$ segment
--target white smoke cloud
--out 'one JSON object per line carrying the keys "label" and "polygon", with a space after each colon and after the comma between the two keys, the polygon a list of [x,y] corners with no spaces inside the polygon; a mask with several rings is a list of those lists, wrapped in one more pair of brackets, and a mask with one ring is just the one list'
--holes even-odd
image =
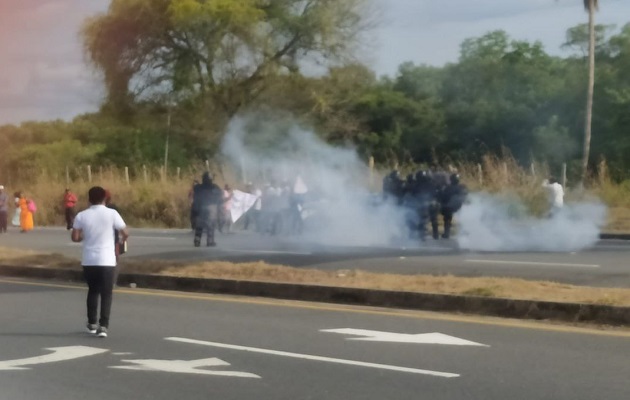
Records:
{"label": "white smoke cloud", "polygon": [[517,201],[488,194],[472,194],[468,202],[456,216],[459,232],[457,239],[460,248],[468,250],[487,251],[542,251],[565,252],[576,251],[590,247],[598,241],[600,232],[606,220],[606,207],[599,202],[583,203],[568,203],[557,213],[550,218],[539,219],[528,215],[523,205]]}
{"label": "white smoke cloud", "polygon": [[[236,117],[230,124],[222,145],[222,152],[236,168],[244,169],[248,180],[257,184],[261,188],[267,183],[294,182],[299,175],[308,188],[309,193],[305,208],[310,216],[306,221],[302,242],[349,246],[423,246],[418,240],[411,242],[405,224],[405,211],[394,204],[373,205],[380,200],[379,194],[370,194],[368,190],[368,168],[353,148],[331,146],[311,131],[301,127],[292,120],[276,115]],[[600,203],[568,203],[554,218],[542,219],[528,215],[526,207],[516,199],[480,193],[470,195],[467,203],[455,216],[457,231],[455,237],[461,249],[476,251],[575,251],[590,247],[598,240],[600,231],[606,220],[606,207]],[[380,187],[381,182],[374,182],[374,187]]]}
{"label": "white smoke cloud", "polygon": [[266,118],[254,117],[247,118],[239,117],[232,120],[222,144],[222,153],[236,166],[245,170],[247,179],[261,186],[273,182],[277,184],[284,181],[290,182],[292,186],[299,175],[309,189],[308,200],[305,204],[305,215],[311,214],[305,221],[304,238],[311,242],[340,245],[361,246],[387,245],[402,235],[403,213],[392,205],[383,205],[376,207],[372,204],[376,194],[370,194],[367,188],[369,170],[367,165],[359,158],[354,148],[336,147],[325,142],[310,130],[301,127],[289,120],[267,116]]}

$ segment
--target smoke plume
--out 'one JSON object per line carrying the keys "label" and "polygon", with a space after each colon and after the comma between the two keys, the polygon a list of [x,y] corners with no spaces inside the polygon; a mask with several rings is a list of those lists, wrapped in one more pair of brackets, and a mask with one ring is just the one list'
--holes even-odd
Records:
{"label": "smoke plume", "polygon": [[487,251],[539,251],[570,252],[590,247],[598,241],[601,229],[606,219],[606,207],[599,202],[585,203],[568,203],[558,212],[549,218],[537,218],[527,215],[525,208],[522,204],[498,196],[486,194],[472,194],[468,202],[456,216],[459,229],[457,240],[460,248],[468,250]]}
{"label": "smoke plume", "polygon": [[[375,205],[379,194],[371,194],[368,188],[369,167],[359,158],[354,148],[333,146],[325,142],[310,130],[298,126],[294,121],[278,118],[271,122],[269,118],[239,118],[232,119],[222,145],[222,152],[231,162],[245,172],[246,178],[261,189],[270,184],[276,186],[283,184],[293,186],[298,176],[308,188],[307,200],[304,205],[305,226],[303,240],[316,243],[355,246],[389,245],[393,239],[401,236],[404,218],[402,211],[390,204]],[[380,182],[374,182],[375,186],[380,187]]]}
{"label": "smoke plume", "polygon": [[[410,246],[405,223],[405,211],[394,204],[382,203],[380,194],[371,194],[368,189],[368,167],[358,156],[354,148],[332,146],[308,129],[301,127],[291,119],[276,115],[236,117],[230,124],[222,145],[222,152],[234,166],[243,171],[246,179],[263,190],[267,186],[294,186],[298,176],[308,188],[307,200],[304,204],[305,228],[301,240],[305,242],[346,246]],[[606,217],[606,209],[600,202],[569,204],[551,218],[536,218],[528,215],[523,205],[496,195],[484,194],[471,194],[467,202],[455,216],[457,230],[456,239],[461,249],[481,251],[575,251],[591,246],[597,241]],[[380,190],[381,182],[373,181],[372,186]],[[416,246],[422,246],[417,239]]]}

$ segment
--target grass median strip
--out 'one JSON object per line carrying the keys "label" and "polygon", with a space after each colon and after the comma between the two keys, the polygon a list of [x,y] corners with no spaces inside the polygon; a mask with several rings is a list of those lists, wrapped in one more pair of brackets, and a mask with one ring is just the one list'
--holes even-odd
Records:
{"label": "grass median strip", "polygon": [[[552,282],[496,277],[458,277],[450,275],[401,275],[363,272],[358,264],[354,270],[326,271],[267,264],[263,262],[235,263],[219,261],[205,262],[175,262],[159,260],[145,260],[123,259],[120,266],[121,273],[150,274],[182,277],[304,284],[399,291],[495,297],[515,299],[594,304],[630,307],[630,289],[585,287]],[[0,248],[0,263],[7,265],[75,269],[79,268],[79,261],[57,254],[47,254],[4,248]]]}

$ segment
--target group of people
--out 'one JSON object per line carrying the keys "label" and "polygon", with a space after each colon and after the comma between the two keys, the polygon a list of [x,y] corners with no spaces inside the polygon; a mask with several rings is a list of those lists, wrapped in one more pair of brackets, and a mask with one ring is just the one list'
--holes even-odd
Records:
{"label": "group of people", "polygon": [[[308,190],[299,176],[292,185],[288,180],[277,183],[274,179],[264,186],[262,190],[258,189],[249,189],[251,193],[257,196],[257,200],[253,207],[251,218],[253,220],[256,232],[273,236],[280,235],[301,234],[303,229],[303,220],[301,214],[305,196]],[[251,217],[246,215],[246,219]]]}
{"label": "group of people", "polygon": [[[279,184],[272,180],[261,189],[250,182],[244,192],[255,198],[254,202],[244,215],[244,229],[254,228],[255,232],[274,236],[282,234],[298,234],[302,232],[302,220],[301,213],[305,195],[308,190],[299,177],[292,184],[286,180]],[[194,246],[199,247],[202,241],[203,233],[206,232],[206,245],[210,247],[216,246],[215,235],[216,230],[226,233],[230,231],[233,221],[232,212],[234,193],[231,187],[226,184],[222,190],[213,180],[209,173],[203,173],[201,184],[196,180],[189,194],[191,208],[190,212],[191,226],[194,232]]]}
{"label": "group of people", "polygon": [[[37,209],[35,202],[31,199],[25,196],[25,194],[21,192],[15,192],[13,196],[13,205],[15,210],[11,222],[12,226],[20,227],[20,232],[25,233],[31,231],[34,226],[34,221],[33,217]],[[5,187],[0,184],[0,233],[6,233],[8,228],[8,221],[10,206],[11,204],[9,196],[5,191]]]}
{"label": "group of people", "polygon": [[418,237],[422,240],[426,240],[428,223],[430,222],[432,238],[440,239],[438,218],[441,214],[443,218],[443,229],[442,238],[448,239],[451,234],[454,213],[460,210],[466,199],[468,191],[465,185],[461,183],[459,175],[455,173],[448,173],[435,168],[431,170],[421,170],[408,175],[406,179],[402,179],[398,171],[394,170],[383,179],[383,196],[385,200],[391,201],[405,209],[406,227],[411,237]]}

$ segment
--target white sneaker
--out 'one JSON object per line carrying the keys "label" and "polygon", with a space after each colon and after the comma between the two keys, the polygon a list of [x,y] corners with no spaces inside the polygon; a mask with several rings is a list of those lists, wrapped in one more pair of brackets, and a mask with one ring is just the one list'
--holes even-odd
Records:
{"label": "white sneaker", "polygon": [[91,334],[93,334],[97,333],[97,328],[99,327],[95,324],[89,324],[89,322],[86,326],[87,332]]}
{"label": "white sneaker", "polygon": [[108,335],[108,331],[106,327],[99,327],[96,333],[98,337],[102,338],[106,338]]}

